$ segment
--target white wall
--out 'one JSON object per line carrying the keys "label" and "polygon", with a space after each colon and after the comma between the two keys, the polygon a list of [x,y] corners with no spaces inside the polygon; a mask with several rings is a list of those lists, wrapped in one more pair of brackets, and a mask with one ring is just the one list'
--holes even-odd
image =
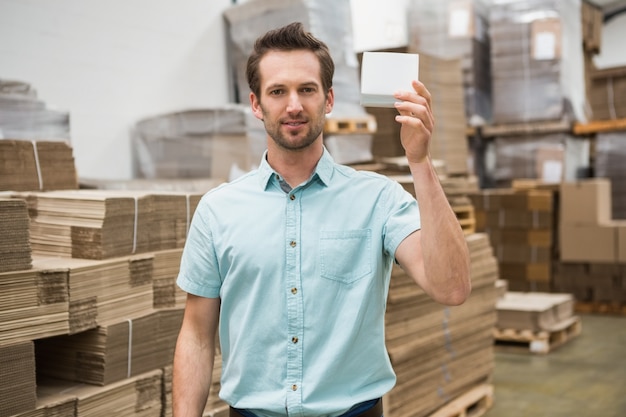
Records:
{"label": "white wall", "polygon": [[37,90],[39,98],[50,107],[70,112],[71,140],[79,176],[83,178],[126,179],[133,177],[133,169],[130,131],[135,122],[143,118],[166,112],[223,104],[229,101],[229,93],[225,46],[225,33],[221,12],[232,4],[230,0],[120,0],[98,1],[64,0],[0,0],[0,78],[25,81]]}

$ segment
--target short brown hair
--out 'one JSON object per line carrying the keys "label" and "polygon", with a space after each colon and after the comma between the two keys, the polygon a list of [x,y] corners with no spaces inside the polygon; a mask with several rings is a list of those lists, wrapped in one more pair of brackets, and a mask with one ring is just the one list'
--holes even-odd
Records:
{"label": "short brown hair", "polygon": [[251,90],[257,97],[260,97],[260,84],[259,63],[263,56],[268,52],[274,50],[281,51],[304,50],[310,50],[317,56],[320,63],[320,75],[323,89],[325,94],[331,89],[334,72],[334,63],[327,46],[324,42],[313,36],[310,32],[305,32],[302,22],[294,22],[286,26],[269,31],[256,40],[254,46],[253,51],[249,57],[247,63],[246,74],[248,83]]}

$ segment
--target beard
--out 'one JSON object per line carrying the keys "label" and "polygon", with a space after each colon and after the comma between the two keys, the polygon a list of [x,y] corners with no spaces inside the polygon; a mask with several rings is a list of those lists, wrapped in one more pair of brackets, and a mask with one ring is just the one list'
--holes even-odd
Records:
{"label": "beard", "polygon": [[[325,105],[321,106],[316,114],[309,118],[307,125],[302,127],[298,132],[286,133],[281,130],[283,119],[273,120],[262,104],[263,120],[267,134],[271,137],[275,144],[286,150],[299,151],[307,148],[313,144],[318,138],[322,134],[325,122]],[[308,121],[303,114],[298,116],[289,118],[289,120],[298,121]]]}

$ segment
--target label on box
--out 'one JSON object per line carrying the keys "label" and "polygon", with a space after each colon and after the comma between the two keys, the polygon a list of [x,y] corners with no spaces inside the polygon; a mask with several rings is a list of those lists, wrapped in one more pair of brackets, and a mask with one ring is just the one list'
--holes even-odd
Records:
{"label": "label on box", "polygon": [[559,59],[561,55],[561,22],[557,19],[542,19],[533,22],[531,31],[532,33],[532,58],[535,60],[550,60]]}
{"label": "label on box", "polygon": [[451,2],[449,6],[448,23],[448,34],[450,37],[461,38],[470,38],[473,34],[472,25],[473,15],[471,2],[464,0]]}

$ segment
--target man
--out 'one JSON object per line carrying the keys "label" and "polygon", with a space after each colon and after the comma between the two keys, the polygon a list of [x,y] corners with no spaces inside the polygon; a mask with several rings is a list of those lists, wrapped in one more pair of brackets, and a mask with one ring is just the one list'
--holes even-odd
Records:
{"label": "man", "polygon": [[334,65],[326,45],[305,31],[299,22],[269,32],[257,40],[247,68],[252,112],[263,121],[267,132],[267,151],[258,169],[208,192],[197,207],[183,254],[178,285],[189,294],[174,359],[173,400],[175,417],[201,416],[209,392],[218,324],[223,364],[220,397],[231,406],[231,416],[364,416],[381,417],[381,398],[396,382],[385,346],[384,315],[391,269],[395,261],[435,300],[446,305],[460,305],[470,294],[469,257],[464,235],[434,172],[427,150],[434,125],[428,90],[416,80],[412,90],[395,94],[402,141],[414,181],[417,200],[388,177],[335,164],[324,147],[322,135],[325,115],[333,109],[334,99],[332,84]]}

